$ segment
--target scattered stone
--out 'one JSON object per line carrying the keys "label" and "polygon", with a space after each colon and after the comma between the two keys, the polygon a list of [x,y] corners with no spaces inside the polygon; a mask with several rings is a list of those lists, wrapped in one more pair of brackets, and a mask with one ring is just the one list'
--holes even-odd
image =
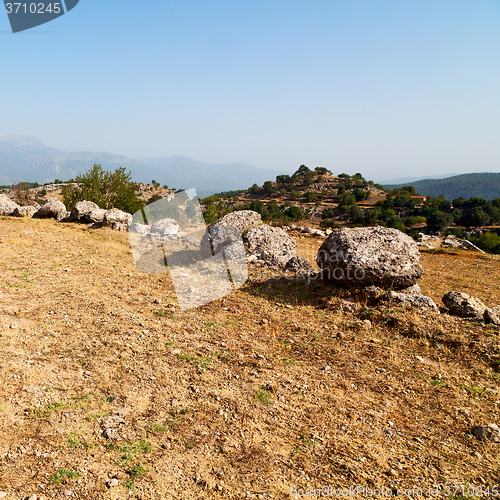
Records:
{"label": "scattered stone", "polygon": [[105,484],[106,484],[107,487],[110,488],[119,486],[119,480],[115,478],[111,479],[108,479]]}
{"label": "scattered stone", "polygon": [[262,222],[261,215],[256,212],[249,210],[242,210],[229,213],[212,224],[209,225],[202,239],[201,243],[202,251],[208,255],[214,255],[222,250],[222,249],[232,245],[246,231],[253,227],[261,226]]}
{"label": "scattered stone", "polygon": [[0,195],[0,215],[3,216],[7,215],[11,215],[15,209],[21,208],[19,205],[5,195]]}
{"label": "scattered stone", "polygon": [[300,256],[296,256],[287,261],[285,268],[285,272],[287,271],[303,275],[307,275],[311,274],[315,272],[315,270],[311,263],[306,259]]}
{"label": "scattered stone", "polygon": [[63,496],[74,496],[73,492],[70,490],[64,490],[63,494],[65,495]]}
{"label": "scattered stone", "polygon": [[30,496],[29,495],[28,500],[37,500],[37,496],[38,495],[34,494]]}
{"label": "scattered stone", "polygon": [[338,303],[338,307],[340,312],[354,313],[354,312],[358,311],[360,307],[358,303],[343,299],[340,299]]}
{"label": "scattered stone", "polygon": [[478,459],[482,459],[482,455],[477,451],[476,451],[472,453],[472,456]]}
{"label": "scattered stone", "polygon": [[500,443],[500,427],[495,424],[485,424],[487,425],[476,426],[472,431],[473,435],[477,438],[483,440],[488,440],[495,443]]}
{"label": "scattered stone", "polygon": [[491,308],[487,308],[484,313],[483,317],[487,323],[492,323],[495,325],[500,325],[500,305],[499,307],[498,305]]}
{"label": "scattered stone", "polygon": [[291,258],[295,256],[296,250],[296,242],[291,238],[280,228],[263,225],[250,229],[242,235],[243,243],[247,254],[261,256],[265,252],[265,261],[270,264],[277,265],[282,268]]}
{"label": "scattered stone", "polygon": [[421,309],[427,309],[432,310],[439,313],[439,308],[435,303],[432,298],[422,295],[402,293],[393,291],[390,291],[386,296],[392,301],[404,304],[404,305]]}
{"label": "scattered stone", "polygon": [[400,291],[402,293],[412,295],[422,295],[422,291],[420,285],[417,283],[415,283],[415,284],[411,286]]}
{"label": "scattered stone", "polygon": [[393,435],[393,431],[392,431],[389,429],[384,429],[383,431],[390,439]]}
{"label": "scattered stone", "polygon": [[416,359],[422,363],[426,362],[425,361],[423,357],[419,356],[415,356],[415,360]]}
{"label": "scattered stone", "polygon": [[477,251],[482,253],[486,253],[481,249],[476,246],[468,240],[458,238],[454,235],[448,235],[445,239],[442,246],[448,247],[455,248],[472,251]]}
{"label": "scattered stone", "polygon": [[362,289],[360,296],[360,299],[368,304],[374,304],[378,302],[382,298],[386,292],[382,288],[372,285],[371,285]]}
{"label": "scattered stone", "polygon": [[126,408],[117,408],[112,414],[105,417],[101,419],[100,424],[103,429],[103,437],[110,440],[116,440],[120,439],[120,435],[119,430],[126,422],[125,418],[129,414],[130,410]]}
{"label": "scattered stone", "polygon": [[57,220],[61,220],[66,217],[67,213],[66,206],[59,200],[55,198],[48,198],[42,206],[33,216],[35,218],[53,218]]}
{"label": "scattered stone", "polygon": [[2,499],[6,497],[7,497],[8,493],[6,492],[0,491],[0,499]]}
{"label": "scattered stone", "polygon": [[180,228],[176,220],[172,218],[166,218],[157,221],[151,226],[150,233],[156,239],[164,241],[177,239]]}
{"label": "scattered stone", "polygon": [[32,206],[22,206],[17,208],[13,211],[11,215],[17,217],[31,217],[37,212],[40,207]]}
{"label": "scattered stone", "polygon": [[118,432],[114,429],[110,428],[103,430],[103,437],[109,440],[118,440],[120,436]]}
{"label": "scattered stone", "polygon": [[481,318],[482,319],[487,308],[481,301],[464,293],[455,291],[451,291],[443,296],[442,301],[449,310],[450,313],[463,317]]}
{"label": "scattered stone", "polygon": [[70,222],[83,222],[85,217],[92,211],[100,208],[96,203],[89,201],[79,201],[72,210],[70,214]]}
{"label": "scattered stone", "polygon": [[128,231],[131,233],[135,233],[145,235],[149,233],[149,229],[150,229],[148,225],[137,223],[133,223],[128,225]]}
{"label": "scattered stone", "polygon": [[102,223],[105,215],[107,211],[104,209],[97,208],[92,210],[83,217],[83,220],[85,223],[96,224]]}
{"label": "scattered stone", "polygon": [[111,227],[111,229],[118,231],[126,231],[128,227],[128,224],[132,222],[132,214],[114,208],[105,212],[103,219],[103,227]]}
{"label": "scattered stone", "polygon": [[327,238],[318,251],[317,260],[318,265],[323,271],[323,276],[345,285],[360,287],[374,285],[380,287],[402,289],[414,285],[423,274],[418,247],[413,239],[396,229],[377,226],[376,227],[348,228],[336,230]]}

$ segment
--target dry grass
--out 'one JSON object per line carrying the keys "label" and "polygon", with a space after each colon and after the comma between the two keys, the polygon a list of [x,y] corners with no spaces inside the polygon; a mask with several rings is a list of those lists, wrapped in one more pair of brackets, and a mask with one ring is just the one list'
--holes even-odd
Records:
{"label": "dry grass", "polygon": [[[339,297],[346,293],[330,285],[313,285],[291,280],[274,280],[257,269],[243,288],[224,299],[198,309],[181,312],[175,304],[175,294],[167,276],[139,274],[132,262],[126,234],[43,220],[0,219],[0,489],[19,499],[32,494],[57,499],[68,488],[80,499],[112,499],[128,497],[131,491],[140,499],[255,498],[290,499],[290,487],[345,487],[359,485],[425,489],[440,484],[498,485],[499,445],[476,441],[469,433],[474,425],[499,420],[498,361],[500,357],[498,329],[444,315],[420,314],[412,311],[360,309],[355,315],[340,312]],[[421,283],[425,293],[435,297],[458,286],[488,303],[498,303],[498,260],[477,258],[471,254],[425,253],[422,260],[427,273]],[[124,407],[130,409],[117,441],[111,443],[102,436],[101,419]],[[299,253],[313,252],[318,240],[299,237]],[[108,490],[105,479],[117,477],[121,486]]]}

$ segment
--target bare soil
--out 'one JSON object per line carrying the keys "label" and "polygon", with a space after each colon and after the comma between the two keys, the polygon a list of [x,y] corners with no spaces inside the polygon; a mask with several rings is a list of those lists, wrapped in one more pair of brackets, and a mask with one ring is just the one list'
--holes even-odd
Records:
{"label": "bare soil", "polygon": [[[412,497],[427,498],[429,488],[457,485],[483,487],[499,485],[500,444],[479,441],[470,434],[474,426],[499,420],[499,329],[474,321],[410,310],[358,308],[354,313],[343,312],[341,298],[349,293],[331,284],[272,278],[264,269],[254,268],[246,285],[224,299],[195,310],[180,311],[168,275],[147,275],[134,269],[127,234],[52,221],[4,217],[0,219],[0,491],[8,493],[7,499],[20,499],[35,494],[44,499],[61,498],[66,490],[79,499],[196,499],[293,498],[292,488],[353,487],[423,489]],[[437,300],[450,289],[465,291],[492,305],[500,303],[500,260],[464,251],[423,252],[423,291]],[[311,258],[322,240],[296,235],[301,255]],[[117,478],[119,486],[107,487],[106,480]]]}

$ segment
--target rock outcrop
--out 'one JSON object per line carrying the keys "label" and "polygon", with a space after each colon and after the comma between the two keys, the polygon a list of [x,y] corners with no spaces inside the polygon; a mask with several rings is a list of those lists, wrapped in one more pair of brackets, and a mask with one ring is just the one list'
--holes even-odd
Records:
{"label": "rock outcrop", "polygon": [[421,309],[428,309],[439,313],[439,309],[431,297],[418,294],[412,294],[390,291],[387,295],[388,299],[394,302],[399,303],[404,305]]}
{"label": "rock outcrop", "polygon": [[17,208],[13,211],[11,215],[17,217],[31,217],[37,212],[40,207],[32,206],[22,206]]}
{"label": "rock outcrop", "polygon": [[21,208],[19,205],[6,196],[2,195],[0,195],[0,216],[5,215],[11,215],[15,209]]}
{"label": "rock outcrop", "polygon": [[262,222],[261,215],[256,212],[247,210],[233,212],[226,215],[214,223],[209,225],[201,241],[201,249],[208,255],[214,255],[220,252],[224,247],[228,247],[234,244],[244,232],[253,227],[261,226]]}
{"label": "rock outcrop", "polygon": [[105,215],[107,211],[105,209],[95,208],[97,209],[93,209],[85,215],[84,214],[83,220],[85,223],[96,224],[102,223]]}
{"label": "rock outcrop", "polygon": [[489,323],[500,326],[500,305],[499,307],[498,305],[491,308],[487,308],[485,311],[483,316],[486,322]]}
{"label": "rock outcrop", "polygon": [[318,266],[322,269],[324,277],[348,286],[360,287],[372,285],[384,288],[402,289],[414,285],[423,274],[418,247],[414,240],[397,229],[377,227],[350,228],[335,230],[324,242],[318,251],[317,260]]}
{"label": "rock outcrop", "polygon": [[128,225],[128,231],[131,233],[136,233],[142,235],[146,235],[149,233],[150,227],[147,225],[139,223],[133,223]]}
{"label": "rock outcrop", "polygon": [[175,219],[170,218],[166,218],[157,221],[152,225],[149,232],[156,240],[165,241],[170,241],[178,238],[178,234],[180,229],[179,225]]}
{"label": "rock outcrop", "polygon": [[443,296],[442,301],[449,310],[450,313],[458,316],[483,319],[487,307],[480,300],[470,296],[471,295],[456,291],[451,291]]}
{"label": "rock outcrop", "polygon": [[476,251],[482,253],[487,253],[469,241],[464,239],[461,239],[453,235],[448,235],[445,239],[442,246],[453,248],[461,249],[471,251]]}
{"label": "rock outcrop", "polygon": [[472,431],[473,435],[477,438],[481,440],[487,440],[496,443],[500,443],[500,428],[498,425],[490,423],[490,424],[483,425],[475,427]]}
{"label": "rock outcrop", "polygon": [[55,198],[48,198],[45,202],[33,216],[33,217],[38,218],[53,218],[57,220],[61,220],[65,218],[67,214],[66,206],[59,200]]}
{"label": "rock outcrop", "polygon": [[276,265],[283,268],[289,260],[296,255],[296,242],[285,233],[281,228],[262,225],[263,226],[254,227],[245,232],[242,236],[245,251],[247,255],[255,255],[270,264]]}
{"label": "rock outcrop", "polygon": [[91,211],[100,209],[96,203],[89,201],[79,201],[72,210],[70,214],[70,222],[84,222],[86,217]]}
{"label": "rock outcrop", "polygon": [[295,256],[288,260],[285,266],[285,272],[289,272],[294,273],[301,275],[308,275],[316,272],[316,270],[308,260],[304,258],[299,256]]}
{"label": "rock outcrop", "polygon": [[103,227],[111,227],[111,229],[119,231],[126,231],[128,228],[128,224],[132,222],[132,214],[114,208],[109,210],[104,214],[103,221]]}

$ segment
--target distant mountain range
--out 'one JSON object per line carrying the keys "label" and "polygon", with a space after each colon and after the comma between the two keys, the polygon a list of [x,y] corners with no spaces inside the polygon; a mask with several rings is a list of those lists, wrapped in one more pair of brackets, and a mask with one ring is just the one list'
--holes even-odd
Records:
{"label": "distant mountain range", "polygon": [[63,181],[74,178],[77,174],[85,172],[97,162],[106,170],[113,170],[122,166],[131,172],[134,181],[148,183],[154,180],[169,187],[188,189],[195,187],[200,198],[217,192],[246,189],[255,183],[261,185],[267,180],[272,180],[283,172],[262,169],[240,162],[229,164],[215,165],[180,156],[174,156],[167,158],[151,158],[139,160],[106,152],[65,152],[47,146],[34,137],[9,134],[0,137],[0,184],[9,184],[19,181],[46,183],[59,179]]}
{"label": "distant mountain range", "polygon": [[490,200],[500,197],[500,173],[472,173],[449,177],[442,179],[427,179],[410,182],[406,182],[399,184],[383,185],[387,189],[393,189],[409,185],[414,186],[417,193],[424,196],[438,197],[444,195],[445,199],[452,200],[460,197],[464,197],[468,199],[472,197],[478,197]]}

